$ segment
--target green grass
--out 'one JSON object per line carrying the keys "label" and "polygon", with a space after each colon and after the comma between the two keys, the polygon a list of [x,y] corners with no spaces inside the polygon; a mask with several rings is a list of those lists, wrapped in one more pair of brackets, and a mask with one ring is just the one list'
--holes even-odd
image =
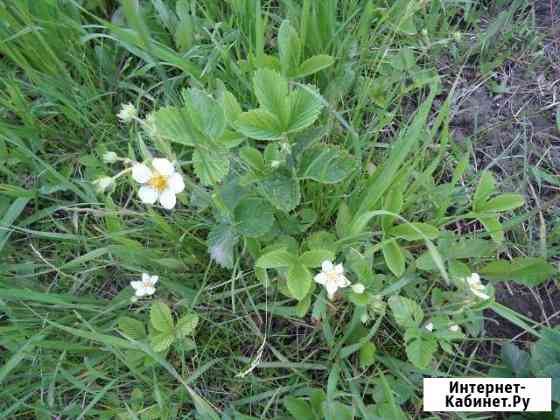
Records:
{"label": "green grass", "polygon": [[[501,341],[486,334],[483,309],[492,310],[537,338],[542,336],[538,322],[492,301],[463,306],[460,278],[479,270],[487,282],[537,287],[558,274],[550,262],[558,257],[558,201],[538,189],[536,200],[529,190],[532,182],[558,186],[553,157],[534,163],[531,138],[521,137],[522,148],[489,158],[481,157],[488,125],[457,142],[454,124],[467,91],[483,85],[498,91],[504,63],[517,57],[537,57],[543,41],[533,30],[536,24],[530,2],[516,1],[487,6],[480,2],[448,1],[320,0],[141,1],[129,0],[58,1],[6,0],[0,5],[0,387],[0,418],[163,418],[313,418],[309,410],[322,407],[316,418],[439,418],[422,413],[422,376],[481,376],[501,363],[475,350]],[[195,88],[217,99],[183,114],[181,135],[215,106],[221,110],[228,91],[244,111],[255,109],[261,100],[252,80],[264,68],[296,69],[277,58],[283,45],[278,33],[287,19],[301,41],[300,62],[320,54],[328,65],[305,77],[290,76],[290,90],[304,92],[321,112],[311,130],[282,134],[279,143],[244,137],[240,145],[227,148],[212,137],[205,146],[168,136],[150,136],[138,123],[124,124],[116,116],[122,104],[134,103],[142,119],[167,107],[183,106],[182,89]],[[255,263],[276,246],[301,255],[308,249],[332,252],[368,289],[369,303],[351,294],[331,304],[319,287],[296,299],[286,264],[275,271]],[[102,160],[107,150],[137,162],[161,155],[177,162],[187,185],[174,212],[143,204],[136,195],[136,184],[125,174],[106,193],[97,193],[93,180],[125,170],[126,165]],[[166,303],[175,322],[187,313],[198,315],[197,328],[176,339],[168,351],[155,351],[154,301]],[[495,193],[521,193],[526,199],[522,206],[511,196],[501,212],[473,207],[481,177],[488,166],[497,178]],[[269,151],[287,164],[260,176],[239,148],[249,145],[260,154],[268,144],[291,143],[293,152]],[[343,176],[325,183],[323,178],[337,176],[324,161],[314,170],[293,166],[311,143],[332,152]],[[422,325],[440,314],[463,326],[464,337],[429,338]],[[238,229],[262,229],[264,209],[242,217],[238,205],[246,193],[273,214],[274,226],[258,235],[242,235]],[[130,284],[146,272],[161,276],[155,297],[134,302]],[[274,192],[297,179],[299,201],[286,211],[290,197],[272,200],[266,183],[277,182]],[[210,258],[209,249],[234,238],[229,264]],[[430,348],[417,352],[404,342],[405,330]],[[410,326],[398,317],[419,307],[422,321]],[[390,230],[396,223],[416,238],[407,241]],[[228,131],[246,133],[231,122],[231,106],[224,112]],[[455,244],[470,249],[456,259],[447,253]],[[273,99],[278,83],[264,84],[265,97]],[[520,159],[525,164],[504,169],[501,160]],[[257,181],[240,186],[233,181],[243,176]],[[509,259],[525,264],[521,269],[504,265]],[[199,170],[195,153],[207,154],[202,166]],[[138,322],[123,328],[123,316]],[[478,77],[469,81],[464,74],[474,71]],[[478,252],[481,239],[490,250]]]}

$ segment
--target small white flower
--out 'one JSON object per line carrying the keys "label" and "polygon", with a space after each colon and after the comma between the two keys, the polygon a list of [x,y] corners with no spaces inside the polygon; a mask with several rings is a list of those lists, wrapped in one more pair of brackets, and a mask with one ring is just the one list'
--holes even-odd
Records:
{"label": "small white flower", "polygon": [[434,326],[432,322],[428,322],[430,323],[426,324],[424,328],[430,332],[432,332],[434,328]]}
{"label": "small white flower", "polygon": [[118,156],[115,152],[109,151],[108,151],[104,153],[102,158],[105,163],[113,163],[117,161],[118,160]]}
{"label": "small white flower", "polygon": [[172,209],[176,204],[176,195],[184,190],[185,187],[182,175],[175,171],[174,165],[168,160],[163,158],[156,158],[152,160],[151,168],[144,164],[136,163],[132,169],[132,176],[134,180],[142,184],[138,192],[139,197],[141,201],[147,204],[154,204],[157,200],[165,209]]}
{"label": "small white flower", "polygon": [[325,287],[327,291],[328,297],[332,300],[336,292],[340,288],[345,288],[351,284],[349,280],[344,276],[344,269],[342,264],[333,265],[332,261],[325,260],[322,264],[322,271],[315,276],[314,280]]}
{"label": "small white flower", "polygon": [[460,331],[460,327],[458,325],[454,324],[454,325],[449,326],[449,330],[452,332],[458,332]]}
{"label": "small white flower", "polygon": [[98,193],[102,193],[113,184],[113,178],[109,177],[102,177],[97,179],[92,183],[96,186],[96,190]]}
{"label": "small white flower", "polygon": [[359,294],[363,294],[365,290],[365,286],[361,283],[357,283],[353,285],[352,284],[352,289],[354,293]]}
{"label": "small white flower", "polygon": [[491,298],[486,292],[486,287],[481,282],[479,274],[475,273],[472,273],[471,276],[467,277],[465,280],[470,289],[473,294],[481,299],[486,300]]}
{"label": "small white flower", "polygon": [[133,281],[130,283],[133,289],[135,289],[135,297],[142,297],[147,295],[150,296],[155,293],[155,285],[160,277],[156,276],[157,275],[151,276],[147,273],[142,273],[142,281]]}
{"label": "small white flower", "polygon": [[122,122],[126,123],[130,122],[136,118],[138,114],[137,115],[137,110],[133,104],[129,103],[121,105],[121,109],[117,115],[117,116]]}

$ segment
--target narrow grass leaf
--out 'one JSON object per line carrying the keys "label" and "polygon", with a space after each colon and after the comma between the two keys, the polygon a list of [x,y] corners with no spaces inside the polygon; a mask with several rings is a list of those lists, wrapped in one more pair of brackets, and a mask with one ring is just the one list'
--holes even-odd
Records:
{"label": "narrow grass leaf", "polygon": [[36,343],[44,339],[45,337],[44,333],[40,333],[33,336],[29,339],[18,349],[16,353],[11,356],[0,368],[0,384],[2,384],[7,377],[10,372],[17,367],[22,360],[28,356],[30,351],[32,350]]}
{"label": "narrow grass leaf", "polygon": [[22,212],[25,208],[30,199],[30,198],[25,197],[18,198],[13,202],[5,213],[0,221],[0,253],[7,242],[9,238],[11,233],[14,232],[10,228],[17,218]]}
{"label": "narrow grass leaf", "polygon": [[393,144],[388,158],[384,163],[381,171],[374,181],[367,189],[356,212],[357,217],[374,208],[378,203],[392,183],[395,175],[408,156],[421,139],[428,115],[436,92],[432,91],[427,99],[423,102],[410,126],[404,132],[398,140]]}

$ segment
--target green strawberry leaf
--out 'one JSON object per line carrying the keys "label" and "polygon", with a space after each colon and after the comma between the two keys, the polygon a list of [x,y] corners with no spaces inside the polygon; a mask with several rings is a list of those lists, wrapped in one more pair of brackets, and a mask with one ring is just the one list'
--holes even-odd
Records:
{"label": "green strawberry leaf", "polygon": [[391,296],[388,301],[389,306],[398,325],[404,328],[418,328],[424,317],[424,313],[420,305],[412,300],[401,296]]}
{"label": "green strawberry leaf", "polygon": [[284,131],[280,122],[276,116],[270,112],[264,109],[256,109],[247,112],[241,113],[235,123],[236,129],[247,137],[258,140],[278,140],[285,137]]}
{"label": "green strawberry leaf", "polygon": [[287,267],[291,266],[297,262],[297,257],[283,248],[281,249],[273,250],[259,257],[255,263],[256,267],[268,269],[269,268],[278,268]]}
{"label": "green strawberry leaf", "polygon": [[121,332],[128,337],[134,340],[141,340],[145,338],[146,334],[145,327],[143,323],[133,318],[125,316],[118,317],[118,327]]}
{"label": "green strawberry leaf", "polygon": [[324,249],[315,249],[306,252],[302,254],[299,258],[299,262],[305,266],[311,268],[320,267],[325,260],[333,261],[334,257],[334,253],[332,251]]}
{"label": "green strawberry leaf", "polygon": [[158,331],[164,333],[173,332],[174,327],[174,323],[170,308],[166,304],[159,300],[157,300],[152,303],[150,310],[150,321],[153,328]]}
{"label": "green strawberry leaf", "polygon": [[287,285],[289,290],[296,299],[301,300],[306,296],[310,289],[312,284],[312,276],[308,269],[304,265],[300,263],[296,263],[290,267],[289,272],[288,270]]}
{"label": "green strawberry leaf", "polygon": [[317,119],[322,111],[323,105],[319,92],[312,86],[307,86],[304,88],[300,88],[291,93],[289,97],[289,106],[290,114],[287,132],[291,132],[289,133],[300,131],[312,125]]}
{"label": "green strawberry leaf", "polygon": [[296,208],[301,199],[300,187],[298,181],[285,172],[275,172],[275,173],[262,180],[259,184],[259,189],[262,195],[276,208],[285,212],[288,212]]}
{"label": "green strawberry leaf", "polygon": [[203,185],[213,185],[221,181],[226,176],[229,171],[230,164],[229,157],[226,151],[217,147],[213,148],[205,148],[199,147],[194,152],[192,158],[195,173]]}
{"label": "green strawberry leaf", "polygon": [[170,347],[173,342],[175,338],[172,332],[163,332],[161,333],[156,333],[150,336],[150,342],[152,347],[155,352],[164,352]]}
{"label": "green strawberry leaf", "polygon": [[311,179],[318,182],[330,184],[336,183],[342,181],[356,169],[356,160],[344,151],[336,147],[322,145],[318,145],[305,150],[300,160],[299,165],[298,176],[302,179]]}
{"label": "green strawberry leaf", "polygon": [[198,315],[194,314],[187,314],[181,317],[178,321],[176,327],[176,332],[178,337],[183,338],[193,333],[197,325],[198,325],[199,319]]}
{"label": "green strawberry leaf", "polygon": [[403,275],[405,271],[405,257],[398,243],[393,239],[384,242],[382,248],[383,255],[386,263],[388,267],[395,276],[399,277]]}
{"label": "green strawberry leaf", "polygon": [[273,209],[267,201],[258,197],[244,198],[236,207],[234,213],[234,217],[238,228],[241,234],[250,237],[257,237],[266,234],[271,228],[274,222]]}

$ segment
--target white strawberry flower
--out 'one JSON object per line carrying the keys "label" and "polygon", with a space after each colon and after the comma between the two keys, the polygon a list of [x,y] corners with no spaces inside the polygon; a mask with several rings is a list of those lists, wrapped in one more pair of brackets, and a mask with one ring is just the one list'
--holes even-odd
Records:
{"label": "white strawberry flower", "polygon": [[470,290],[473,294],[481,299],[486,300],[490,299],[490,297],[487,293],[487,287],[482,284],[480,278],[479,274],[475,273],[472,273],[471,276],[467,277],[465,280]]}
{"label": "white strawberry flower", "polygon": [[137,163],[132,168],[132,175],[133,179],[142,185],[137,193],[142,203],[153,204],[157,201],[166,209],[172,209],[176,204],[176,195],[184,190],[185,186],[182,175],[175,171],[174,165],[168,160],[164,158],[154,158],[151,163],[151,168],[147,165],[143,163]]}
{"label": "white strawberry flower", "polygon": [[315,276],[314,279],[317,283],[323,285],[327,292],[328,296],[331,301],[339,288],[344,288],[350,285],[351,283],[344,275],[344,269],[342,264],[333,265],[332,261],[326,260],[321,264],[322,271]]}
{"label": "white strawberry flower", "polygon": [[133,289],[135,289],[135,296],[140,297],[153,295],[155,292],[155,285],[159,279],[159,276],[155,275],[151,276],[151,275],[147,273],[142,273],[142,281],[133,281],[130,283]]}
{"label": "white strawberry flower", "polygon": [[133,121],[137,116],[138,115],[137,110],[133,104],[129,103],[122,105],[120,110],[117,116],[123,123],[127,123]]}
{"label": "white strawberry flower", "polygon": [[434,328],[434,324],[431,322],[428,323],[423,327],[430,332],[432,332]]}
{"label": "white strawberry flower", "polygon": [[449,326],[449,330],[452,332],[458,332],[460,331],[460,327],[458,325],[454,324],[454,325]]}

